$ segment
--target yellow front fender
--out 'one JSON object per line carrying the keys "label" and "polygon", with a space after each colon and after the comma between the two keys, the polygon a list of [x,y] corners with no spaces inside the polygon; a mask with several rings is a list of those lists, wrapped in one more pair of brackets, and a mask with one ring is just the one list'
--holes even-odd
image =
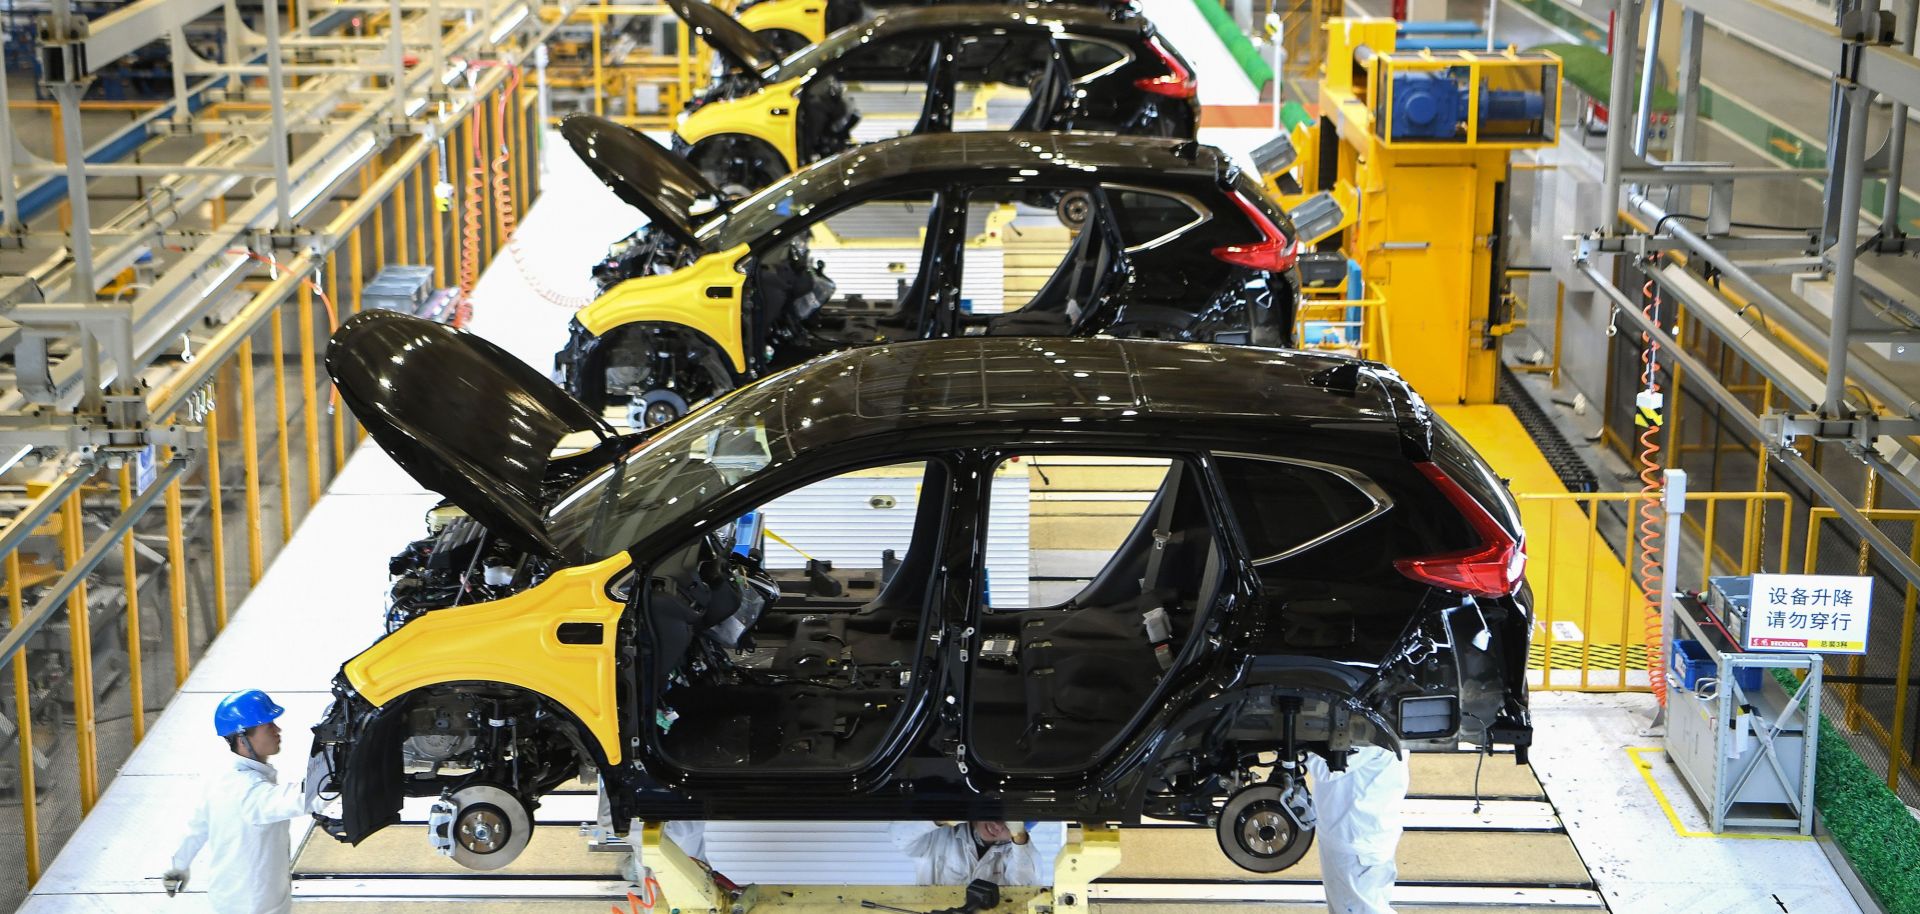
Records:
{"label": "yellow front fender", "polygon": [[747,370],[742,327],[742,300],[745,277],[735,266],[749,252],[745,244],[705,256],[686,267],[668,274],[637,277],[621,282],[575,314],[582,327],[596,336],[603,336],[615,328],[638,322],[681,324],[703,334],[724,350],[736,373],[745,374]]}
{"label": "yellow front fender", "polygon": [[[615,683],[615,638],[624,606],[607,595],[606,582],[630,565],[627,555],[621,554],[597,563],[558,571],[536,587],[500,600],[432,611],[409,622],[345,664],[346,679],[367,700],[378,706],[418,689],[447,682],[488,681],[520,687],[549,698],[575,716],[597,740],[611,765],[622,762]],[[601,626],[598,643],[564,644],[558,639],[558,628],[567,622]]]}
{"label": "yellow front fender", "polygon": [[797,109],[804,77],[797,77],[762,88],[741,98],[710,102],[693,111],[683,114],[676,128],[677,135],[690,146],[710,137],[728,134],[737,134],[759,139],[769,144],[784,159],[779,165],[784,172],[790,172],[799,166]]}
{"label": "yellow front fender", "polygon": [[736,18],[744,27],[756,32],[772,29],[781,29],[800,34],[809,44],[821,42],[826,36],[826,0],[766,0],[738,14]]}

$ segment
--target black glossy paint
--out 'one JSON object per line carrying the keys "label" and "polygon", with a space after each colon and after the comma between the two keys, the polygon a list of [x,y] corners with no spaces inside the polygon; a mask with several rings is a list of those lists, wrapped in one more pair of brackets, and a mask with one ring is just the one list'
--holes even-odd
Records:
{"label": "black glossy paint", "polygon": [[[939,465],[929,497],[945,496],[932,557],[909,559],[902,574],[926,585],[924,624],[940,636],[918,638],[913,689],[875,753],[850,768],[721,771],[685,769],[664,753],[653,713],[666,685],[676,622],[637,592],[616,637],[633,658],[617,684],[629,761],[609,766],[589,740],[563,743],[600,766],[616,820],[698,818],[869,820],[1011,818],[1137,822],[1143,815],[1204,821],[1218,800],[1215,779],[1279,744],[1278,702],[1299,698],[1309,710],[1293,731],[1301,749],[1327,754],[1364,741],[1399,747],[1398,701],[1413,696],[1457,696],[1465,705],[1456,730],[1434,739],[1526,745],[1530,737],[1524,668],[1531,618],[1528,594],[1477,599],[1415,582],[1394,571],[1393,560],[1471,546],[1471,528],[1413,464],[1438,458],[1480,493],[1492,476],[1391,370],[1377,364],[1285,350],[1132,340],[971,338],[891,344],[841,352],[755,383],[663,430],[602,474],[589,473],[549,519],[549,537],[571,563],[625,550],[641,581],[656,581],[683,546],[771,498],[829,475],[916,459]],[[1104,751],[1090,745],[1084,765],[1044,771],[998,770],[979,755],[974,706],[976,627],[984,630],[984,532],[995,464],[1007,454],[1162,455],[1189,468],[1222,568],[1211,602],[1198,610],[1176,664]],[[1351,531],[1261,565],[1247,543],[1259,505],[1245,486],[1229,487],[1221,462],[1256,458],[1338,469],[1376,487],[1387,508]],[[688,447],[751,428],[767,442],[767,463],[688,502],[649,502],[644,513],[604,516],[605,489],[683,456]],[[342,682],[315,749],[345,759],[382,756],[378,744],[408,701],[371,708]],[[386,785],[386,767],[348,765],[335,768],[333,790],[365,777]],[[417,395],[451,413],[440,379],[409,376]],[[461,334],[439,340],[472,349],[467,364],[497,353]],[[385,803],[394,788],[360,785],[350,795]],[[1327,619],[1351,619],[1352,637],[1327,638]],[[383,809],[349,810],[350,822],[386,822]],[[406,787],[411,796],[439,789],[424,781]]]}
{"label": "black glossy paint", "polygon": [[674,13],[701,38],[705,40],[733,66],[769,81],[780,56],[761,38],[743,26],[732,16],[701,0],[664,0]]}
{"label": "black glossy paint", "polygon": [[[842,87],[843,82],[877,81],[923,83],[927,93],[914,134],[952,130],[953,105],[959,83],[1005,82],[1013,64],[1005,55],[974,63],[962,50],[967,41],[1003,37],[1024,43],[1037,57],[1022,60],[1015,82],[1032,83],[1035,99],[1013,127],[1018,130],[1068,130],[1193,139],[1198,126],[1198,96],[1172,97],[1147,91],[1138,82],[1171,74],[1159,55],[1162,48],[1190,74],[1194,70],[1145,18],[1105,5],[1084,6],[1070,3],[944,4],[889,8],[867,21],[840,30],[768,67],[749,67],[745,77],[720,79],[695,105],[742,96],[767,83],[800,78],[800,162],[762,162],[745,169],[738,158],[780,157],[777,152],[732,134],[707,137],[689,147],[690,160],[709,173],[754,180],[748,189],[815,159],[851,147],[851,127],[858,117]],[[1062,48],[1089,41],[1122,50],[1128,59],[1120,65],[1086,71]],[[741,46],[753,36],[742,30],[723,39],[729,59],[749,56]],[[697,10],[701,0],[675,0],[706,20],[718,11]]]}
{"label": "black glossy paint", "polygon": [[699,220],[692,212],[700,200],[718,201],[723,193],[682,158],[635,130],[604,117],[587,114],[573,114],[561,122],[560,133],[595,176],[616,193],[622,201],[644,212],[653,223],[682,243],[694,244],[694,232]]}
{"label": "black glossy paint", "polygon": [[[910,136],[869,144],[824,160],[717,211],[696,229],[690,249],[669,262],[643,229],[595,272],[604,290],[625,279],[684,264],[693,253],[748,246],[752,257],[743,310],[747,365],[741,373],[706,358],[686,389],[716,392],[831,351],[880,341],[970,335],[1090,336],[1094,334],[1263,345],[1292,343],[1299,285],[1295,269],[1277,274],[1223,261],[1211,253],[1217,247],[1258,241],[1262,235],[1231,198],[1236,195],[1255,203],[1288,236],[1294,231],[1289,219],[1219,149],[1189,141],[1067,133],[955,133]],[[924,192],[930,202],[918,277],[881,333],[828,332],[788,317],[782,292],[811,280],[794,266],[767,255],[834,214],[878,197]],[[965,314],[958,295],[966,265],[966,200],[974,188],[1027,189],[1039,196],[1086,192],[1094,204],[1087,245],[1101,244],[1108,254],[1104,272],[1066,279],[1092,284],[1078,290],[1049,285],[1019,312],[998,316]],[[595,337],[575,323],[568,345],[555,358],[568,390],[596,409],[607,403],[606,365],[613,347],[646,345],[656,357],[672,346],[712,350],[711,341],[663,343],[647,334],[685,338],[685,329],[641,322]],[[1123,237],[1131,223],[1114,196],[1129,190],[1187,198],[1204,212],[1205,220],[1160,244],[1129,248]]]}
{"label": "black glossy paint", "polygon": [[369,310],[349,318],[332,337],[324,362],[345,403],[375,440],[416,480],[453,501],[489,529],[530,551],[547,555],[556,551],[545,535],[543,486],[553,452],[560,439],[575,431],[595,431],[605,440],[615,436],[606,423],[523,362],[488,341],[438,323],[384,310]]}

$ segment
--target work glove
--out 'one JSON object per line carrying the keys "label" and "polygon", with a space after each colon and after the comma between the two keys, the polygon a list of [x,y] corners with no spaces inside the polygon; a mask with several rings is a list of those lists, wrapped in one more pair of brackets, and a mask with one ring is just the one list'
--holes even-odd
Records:
{"label": "work glove", "polygon": [[168,896],[172,897],[185,888],[189,877],[189,871],[180,869],[173,869],[167,871],[163,876],[163,885]]}

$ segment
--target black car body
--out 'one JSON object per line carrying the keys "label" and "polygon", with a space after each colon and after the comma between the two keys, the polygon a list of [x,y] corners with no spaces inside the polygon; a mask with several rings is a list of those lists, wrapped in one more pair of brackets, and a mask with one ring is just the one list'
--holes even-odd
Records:
{"label": "black car body", "polygon": [[[557,375],[569,391],[592,408],[655,402],[663,391],[690,405],[755,378],[839,349],[882,342],[967,335],[1106,335],[1274,346],[1291,344],[1298,299],[1297,240],[1289,217],[1221,151],[1191,141],[1053,133],[973,133],[912,136],[871,144],[822,161],[755,194],[696,216],[688,208],[718,191],[689,177],[665,150],[630,129],[599,118],[576,114],[561,130],[599,177],[650,217],[652,223],[616,245],[595,271],[601,297],[574,317],[569,343],[556,357]],[[983,314],[964,293],[994,271],[969,262],[993,252],[980,244],[994,215],[1018,211],[1066,230],[1052,251],[1058,260],[1020,306]],[[899,255],[898,287],[856,297],[848,275],[830,277],[813,233],[883,207],[903,207],[912,248]],[[740,305],[738,318],[712,318],[702,327],[661,314],[663,298],[680,314],[689,287]],[[1003,246],[1038,234],[1013,221],[1001,229]]]}
{"label": "black car body", "polygon": [[1198,122],[1197,82],[1192,67],[1144,17],[1102,8],[1060,4],[949,4],[891,9],[784,57],[728,15],[700,0],[668,0],[669,4],[730,66],[678,119],[675,146],[718,185],[757,189],[805,164],[852,147],[861,116],[849,87],[883,87],[918,114],[897,124],[899,133],[934,133],[955,130],[955,107],[962,86],[1000,86],[1027,94],[1023,108],[999,129],[1097,131],[1143,136],[1193,138]]}
{"label": "black car body", "polygon": [[[440,530],[395,557],[395,599],[410,601],[394,632],[342,667],[332,711],[316,729],[315,765],[345,806],[327,830],[354,843],[397,819],[401,798],[484,789],[528,806],[585,767],[597,770],[617,828],[638,819],[1023,819],[1137,822],[1144,816],[1219,823],[1227,852],[1249,869],[1275,869],[1297,859],[1305,843],[1268,837],[1258,850],[1227,834],[1257,815],[1292,837],[1310,834],[1310,804],[1288,762],[1314,751],[1338,767],[1354,745],[1470,744],[1529,743],[1525,664],[1531,623],[1518,510],[1490,468],[1391,371],[1377,364],[1286,350],[1116,339],[958,339],[891,344],[837,353],[739,390],[649,438],[615,436],[533,370],[462,332],[409,317],[372,311],[347,321],[326,359],[346,403],[405,468],[450,499]],[[1153,461],[1159,480],[1107,560],[1067,597],[1012,605],[990,598],[985,570],[997,488],[1028,478],[1003,473],[1011,456],[1060,453]],[[824,481],[903,465],[914,468],[902,553],[876,559],[871,589],[834,595],[777,580],[739,526],[745,514]],[[561,650],[595,656],[605,698],[573,702],[530,686]],[[583,429],[597,441],[565,459],[548,456],[563,435]],[[406,761],[421,737],[443,748],[434,768]],[[448,377],[465,380],[458,403],[447,400]]]}

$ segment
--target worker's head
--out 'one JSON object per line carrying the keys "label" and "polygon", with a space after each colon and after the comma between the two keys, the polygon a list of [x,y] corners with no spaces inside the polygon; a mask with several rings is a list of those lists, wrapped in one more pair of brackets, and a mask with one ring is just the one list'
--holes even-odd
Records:
{"label": "worker's head", "polygon": [[217,734],[227,741],[230,751],[259,762],[279,752],[281,732],[275,720],[285,712],[262,690],[252,689],[234,693],[224,698],[216,708],[214,719]]}
{"label": "worker's head", "polygon": [[1030,839],[1028,831],[1033,823],[1021,822],[987,821],[978,820],[971,823],[974,836],[980,842],[990,845],[1008,844],[1025,845]]}

